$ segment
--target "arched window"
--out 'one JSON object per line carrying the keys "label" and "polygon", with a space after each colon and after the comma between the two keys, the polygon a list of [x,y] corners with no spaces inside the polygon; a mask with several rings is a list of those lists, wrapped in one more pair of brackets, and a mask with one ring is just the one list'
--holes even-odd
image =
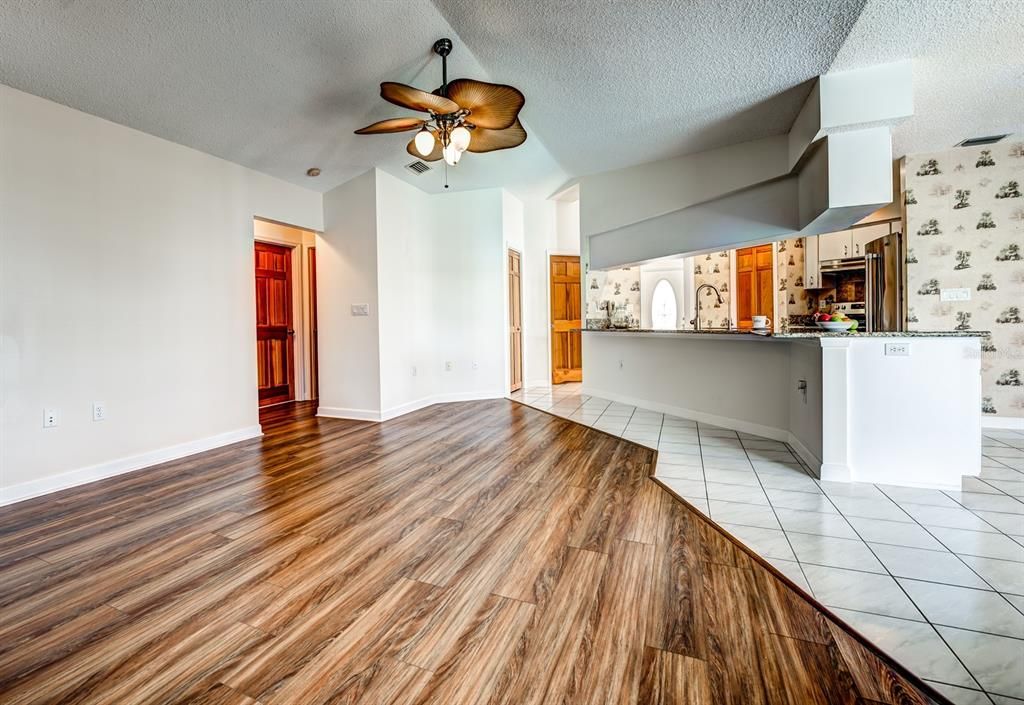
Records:
{"label": "arched window", "polygon": [[652,327],[656,330],[672,330],[677,328],[677,303],[674,288],[668,280],[661,279],[654,288],[651,304]]}

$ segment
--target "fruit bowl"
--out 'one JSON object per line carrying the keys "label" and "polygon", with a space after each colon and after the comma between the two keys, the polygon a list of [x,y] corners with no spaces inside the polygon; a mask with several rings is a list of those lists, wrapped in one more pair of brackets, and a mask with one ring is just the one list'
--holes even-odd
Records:
{"label": "fruit bowl", "polygon": [[816,321],[817,326],[828,331],[847,331],[854,326],[855,321],[851,320],[835,321],[820,321]]}

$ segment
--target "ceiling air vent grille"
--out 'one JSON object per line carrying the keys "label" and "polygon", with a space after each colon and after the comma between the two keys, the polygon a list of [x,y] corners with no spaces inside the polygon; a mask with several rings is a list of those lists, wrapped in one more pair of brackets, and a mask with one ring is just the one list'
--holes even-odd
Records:
{"label": "ceiling air vent grille", "polygon": [[405,166],[406,169],[411,172],[418,175],[425,173],[432,168],[422,161],[417,160]]}
{"label": "ceiling air vent grille", "polygon": [[971,147],[992,144],[997,142],[1009,135],[1003,134],[1001,135],[972,138],[966,139],[956,145],[962,147]]}

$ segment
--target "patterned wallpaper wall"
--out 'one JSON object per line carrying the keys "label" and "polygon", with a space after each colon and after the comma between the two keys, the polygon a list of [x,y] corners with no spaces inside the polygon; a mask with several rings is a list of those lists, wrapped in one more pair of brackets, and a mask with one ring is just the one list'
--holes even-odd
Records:
{"label": "patterned wallpaper wall", "polygon": [[[701,324],[703,328],[724,328],[729,324],[730,308],[730,262],[728,250],[694,256],[694,289],[706,283],[715,286],[721,294],[724,303],[719,304],[714,294],[709,288],[701,291]],[[685,317],[687,327],[692,328],[689,322],[693,317],[694,311],[690,310]]]}
{"label": "patterned wallpaper wall", "polygon": [[587,276],[586,290],[587,318],[596,318],[604,315],[600,308],[603,303],[610,301],[615,307],[623,303],[639,325],[641,296],[640,285],[640,267],[631,267],[611,270],[592,270]]}
{"label": "patterned wallpaper wall", "polygon": [[789,326],[809,324],[806,317],[813,313],[817,305],[817,299],[804,288],[804,240],[800,238],[784,240],[776,243],[776,257],[779,282],[776,288],[778,321],[774,324],[775,330],[782,330]]}
{"label": "patterned wallpaper wall", "polygon": [[[983,414],[1024,418],[1024,217],[1024,142],[1018,134],[998,143],[976,148],[960,148],[936,153],[907,156],[904,197],[907,213],[908,328],[919,330],[970,329],[991,331],[991,337],[982,342]],[[941,289],[969,288],[970,301],[942,302],[940,296]]]}

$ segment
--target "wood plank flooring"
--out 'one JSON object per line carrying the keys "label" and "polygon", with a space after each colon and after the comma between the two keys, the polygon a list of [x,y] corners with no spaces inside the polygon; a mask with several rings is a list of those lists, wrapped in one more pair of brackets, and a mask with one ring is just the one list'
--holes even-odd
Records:
{"label": "wood plank flooring", "polygon": [[0,509],[0,700],[4,705],[102,703],[454,705],[742,703],[903,704],[946,702],[859,641],[722,532],[650,479],[654,451],[506,400],[436,406],[381,424],[314,418],[309,404],[272,409],[263,416],[265,437]]}

